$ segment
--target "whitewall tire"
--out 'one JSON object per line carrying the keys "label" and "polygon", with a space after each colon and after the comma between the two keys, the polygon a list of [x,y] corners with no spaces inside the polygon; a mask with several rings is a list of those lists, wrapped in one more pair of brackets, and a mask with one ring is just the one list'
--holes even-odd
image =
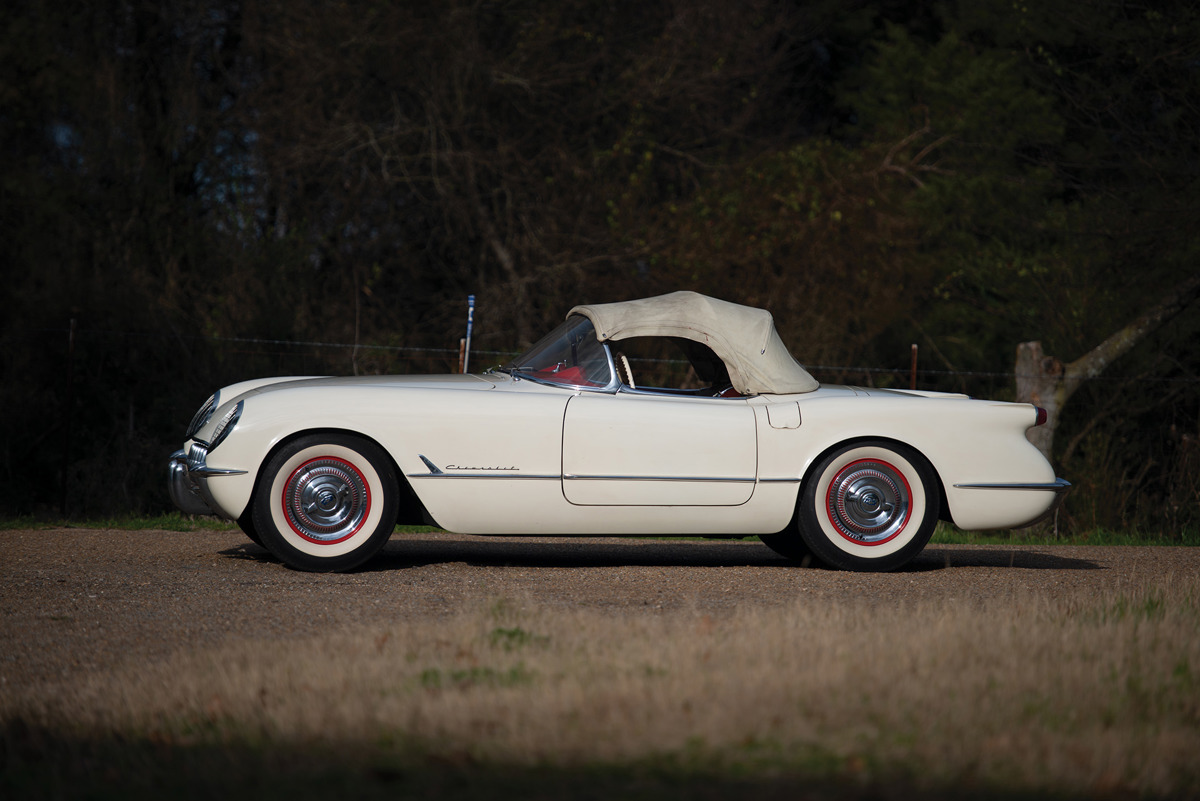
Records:
{"label": "whitewall tire", "polygon": [[818,560],[832,567],[858,571],[890,571],[904,565],[919,553],[929,541],[939,517],[939,491],[934,471],[927,461],[915,451],[898,443],[870,440],[848,444],[824,457],[813,469],[802,491],[798,519],[801,537]]}
{"label": "whitewall tire", "polygon": [[391,461],[379,447],[361,437],[332,433],[303,436],[289,443],[269,460],[258,479],[253,506],[254,527],[266,548],[289,566],[302,570],[323,572],[352,570],[372,557],[383,547],[395,526],[398,482]]}

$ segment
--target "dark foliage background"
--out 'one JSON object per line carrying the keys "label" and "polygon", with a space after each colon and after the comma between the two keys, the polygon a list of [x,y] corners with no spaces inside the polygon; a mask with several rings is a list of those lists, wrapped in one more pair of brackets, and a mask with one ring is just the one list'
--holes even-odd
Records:
{"label": "dark foliage background", "polygon": [[[793,352],[825,381],[904,385],[910,342],[922,347],[921,386],[1011,399],[1016,343],[1036,339],[1065,362],[1081,356],[1194,274],[1200,242],[1200,13],[1192,2],[1137,4],[1105,0],[874,2],[535,0],[384,2],[17,0],[0,8],[0,222],[4,235],[0,472],[3,514],[98,515],[165,510],[162,467],[195,407],[219,384],[261,374],[442,371],[454,368],[468,293],[478,296],[472,365],[482,367],[533,341],[572,306],[687,288],[770,309]],[[1064,410],[1053,452],[1061,473],[1078,483],[1062,523],[1175,534],[1200,522],[1200,339],[1193,305],[1084,386]]]}

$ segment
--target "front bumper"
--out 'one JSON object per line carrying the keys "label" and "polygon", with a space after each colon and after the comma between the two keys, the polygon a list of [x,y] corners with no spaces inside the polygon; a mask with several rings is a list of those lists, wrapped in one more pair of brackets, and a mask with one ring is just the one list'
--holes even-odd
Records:
{"label": "front bumper", "polygon": [[206,463],[208,453],[206,446],[194,441],[187,450],[180,449],[171,456],[168,462],[168,489],[172,501],[179,510],[190,515],[221,515],[220,506],[214,499],[208,487],[209,478],[220,476],[243,475],[247,471],[212,468],[208,467]]}

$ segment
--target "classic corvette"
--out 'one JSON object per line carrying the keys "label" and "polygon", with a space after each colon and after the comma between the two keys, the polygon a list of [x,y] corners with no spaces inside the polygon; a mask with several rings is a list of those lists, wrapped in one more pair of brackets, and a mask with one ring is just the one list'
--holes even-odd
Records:
{"label": "classic corvette", "polygon": [[168,468],[173,502],[187,514],[214,514],[237,522],[248,536],[293,568],[318,571],[352,570],[379,552],[398,523],[428,522],[454,532],[489,535],[692,535],[736,537],[755,535],[784,557],[852,570],[883,571],[901,567],[925,547],[939,518],[970,530],[1021,527],[1046,516],[1069,486],[1024,435],[1046,417],[1033,405],[972,399],[958,394],[820,385],[787,351],[768,312],[685,291],[647,299],[574,307],[560,326],[504,367],[472,375],[270,378],[242,382],[219,390],[198,410]]}

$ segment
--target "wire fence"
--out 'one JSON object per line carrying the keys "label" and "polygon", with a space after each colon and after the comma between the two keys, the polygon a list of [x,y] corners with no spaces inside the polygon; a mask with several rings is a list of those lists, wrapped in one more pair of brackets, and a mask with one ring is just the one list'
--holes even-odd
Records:
{"label": "wire fence", "polygon": [[[461,341],[457,347],[442,347],[294,340],[276,338],[175,335],[173,339],[195,346],[202,345],[223,350],[226,355],[254,357],[253,361],[275,361],[277,367],[298,373],[324,372],[339,366],[352,368],[333,372],[459,373],[465,354]],[[1013,370],[964,370],[915,366],[910,364],[896,366],[804,364],[806,369],[818,377],[844,381],[857,376],[863,384],[873,385],[882,380],[892,386],[902,379],[910,383],[913,376],[939,384],[954,382],[1014,383],[1019,375]],[[6,346],[20,343],[45,345],[45,338],[60,337],[68,353],[89,338],[138,342],[158,342],[164,338],[163,333],[63,327],[11,332],[4,337]],[[478,372],[504,363],[521,353],[520,348],[494,349],[471,347],[468,363]],[[1200,384],[1200,376],[1099,375],[1090,381],[1116,384],[1138,382],[1165,384]]]}

